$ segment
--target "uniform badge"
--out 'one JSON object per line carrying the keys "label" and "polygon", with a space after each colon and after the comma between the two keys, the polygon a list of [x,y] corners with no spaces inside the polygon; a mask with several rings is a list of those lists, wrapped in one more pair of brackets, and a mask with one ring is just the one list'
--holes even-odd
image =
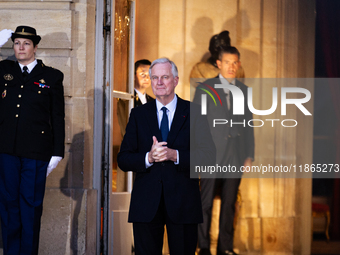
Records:
{"label": "uniform badge", "polygon": [[13,76],[10,74],[5,74],[4,77],[5,80],[9,81],[13,80]]}
{"label": "uniform badge", "polygon": [[44,79],[39,80],[40,83],[44,84],[45,83]]}
{"label": "uniform badge", "polygon": [[2,93],[2,98],[5,98],[7,93],[7,91],[5,89]]}

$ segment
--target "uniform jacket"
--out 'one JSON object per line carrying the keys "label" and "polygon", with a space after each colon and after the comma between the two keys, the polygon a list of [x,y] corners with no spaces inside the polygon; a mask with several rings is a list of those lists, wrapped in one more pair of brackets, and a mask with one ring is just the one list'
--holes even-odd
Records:
{"label": "uniform jacket", "polygon": [[[237,152],[242,166],[246,158],[250,158],[254,159],[254,128],[248,125],[249,120],[253,119],[253,116],[248,107],[247,102],[247,86],[241,82],[237,80],[235,85],[242,90],[244,97],[244,115],[235,115],[229,116],[226,96],[222,88],[214,88],[215,82],[221,83],[218,76],[215,78],[207,80],[197,87],[194,98],[194,102],[201,104],[201,95],[207,93],[199,88],[209,90],[216,100],[216,105],[212,98],[208,94],[207,97],[207,116],[213,139],[216,145],[217,157],[217,163],[221,164],[223,161],[227,147],[226,145],[230,136],[230,119],[234,122],[245,124],[235,124],[237,137],[235,137],[236,141]],[[228,123],[224,125],[216,125],[213,127],[213,119],[227,119]],[[208,88],[203,84],[207,84],[216,90],[221,100],[222,106],[214,92]]]}
{"label": "uniform jacket", "polygon": [[30,74],[24,79],[18,62],[8,60],[0,61],[0,91],[2,95],[0,99],[0,153],[5,153],[22,157],[40,160],[49,161],[51,156],[64,156],[64,143],[65,131],[64,114],[63,77],[63,73],[56,69],[45,66],[41,60],[38,60],[38,64],[34,67]]}
{"label": "uniform jacket", "polygon": [[[127,123],[128,123],[129,111],[129,101],[127,100],[118,99],[117,103],[117,107],[118,123],[119,124],[122,137],[125,135],[125,131]],[[136,91],[134,89],[134,107],[137,107],[143,105]],[[150,96],[147,94],[146,93],[146,98],[147,102],[152,102],[150,101],[156,100]]]}
{"label": "uniform jacket", "polygon": [[[202,210],[198,179],[190,178],[190,155],[192,162],[200,163],[195,159],[210,158],[215,159],[215,148],[209,132],[209,127],[205,117],[201,122],[201,117],[197,111],[190,110],[190,102],[178,98],[176,109],[175,113],[168,137],[167,142],[168,147],[179,151],[179,164],[175,165],[172,161],[159,162],[146,169],[145,164],[145,159],[146,153],[150,151],[153,141],[151,136],[156,136],[158,141],[162,141],[157,119],[156,100],[133,109],[132,109],[129,120],[118,157],[118,165],[124,171],[132,171],[137,173],[132,192],[131,199],[129,217],[129,222],[150,222],[156,214],[163,192],[165,206],[168,214],[172,221],[179,224],[192,223],[198,223],[202,222]],[[192,143],[190,148],[190,138]]]}

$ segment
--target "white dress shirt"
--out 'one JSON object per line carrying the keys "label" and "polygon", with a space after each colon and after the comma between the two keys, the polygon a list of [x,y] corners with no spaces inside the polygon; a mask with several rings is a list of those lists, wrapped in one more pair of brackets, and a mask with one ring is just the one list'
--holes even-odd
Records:
{"label": "white dress shirt", "polygon": [[141,92],[136,89],[135,90],[139,98],[142,103],[143,104],[147,103],[146,94],[147,93],[142,94]]}
{"label": "white dress shirt", "polygon": [[[156,109],[157,111],[158,125],[160,129],[161,121],[163,116],[163,112],[161,109],[163,106],[167,108],[167,114],[169,122],[169,131],[171,130],[171,126],[174,116],[177,104],[177,95],[175,95],[174,98],[169,104],[165,105],[161,104],[156,98]],[[149,152],[146,153],[145,161],[146,169],[154,164],[148,161],[148,156]],[[177,154],[177,161],[173,163],[178,164],[179,164],[179,154],[178,150],[176,150]]]}
{"label": "white dress shirt", "polygon": [[[226,79],[220,74],[219,73],[219,77],[222,84],[227,85],[235,85],[235,79],[231,80],[233,81],[229,83],[227,79]],[[229,110],[230,108],[230,90],[227,88],[223,88],[224,92],[229,95],[226,97],[227,101],[227,105]]]}
{"label": "white dress shirt", "polygon": [[[37,64],[38,63],[36,59],[34,61],[27,65],[26,65],[28,69],[27,70],[28,73],[30,73]],[[19,65],[21,69],[22,73],[24,71],[23,68],[25,65],[24,65],[20,63],[19,64]]]}

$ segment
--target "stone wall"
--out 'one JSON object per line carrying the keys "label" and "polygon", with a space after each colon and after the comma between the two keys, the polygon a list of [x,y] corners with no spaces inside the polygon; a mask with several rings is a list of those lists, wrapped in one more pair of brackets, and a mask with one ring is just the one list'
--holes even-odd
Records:
{"label": "stone wall", "polygon": [[[56,169],[48,176],[45,197],[40,240],[40,254],[95,254],[96,246],[96,190],[92,190],[92,179],[93,171],[92,167],[93,129],[94,60],[95,24],[95,0],[83,0],[71,1],[67,0],[29,1],[8,0],[0,3],[0,15],[1,19],[0,30],[7,28],[14,30],[19,25],[28,25],[36,28],[37,32],[42,38],[37,51],[36,57],[43,60],[46,65],[55,67],[64,73],[64,86],[66,122],[65,156]],[[1,59],[13,57],[12,42],[8,41],[0,50]]]}

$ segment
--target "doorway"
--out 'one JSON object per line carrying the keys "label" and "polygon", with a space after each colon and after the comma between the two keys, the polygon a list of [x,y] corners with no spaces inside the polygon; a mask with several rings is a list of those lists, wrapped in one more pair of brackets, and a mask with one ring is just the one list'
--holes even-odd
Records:
{"label": "doorway", "polygon": [[103,7],[104,15],[103,19],[104,29],[103,55],[104,63],[104,94],[103,103],[104,115],[103,119],[104,127],[103,132],[102,189],[102,206],[103,210],[102,217],[102,254],[117,255],[131,255],[133,246],[132,240],[132,225],[127,221],[132,187],[132,173],[126,173],[119,169],[117,162],[117,156],[124,133],[126,124],[128,120],[129,113],[133,105],[134,59],[134,36],[135,2],[126,0],[107,0]]}

